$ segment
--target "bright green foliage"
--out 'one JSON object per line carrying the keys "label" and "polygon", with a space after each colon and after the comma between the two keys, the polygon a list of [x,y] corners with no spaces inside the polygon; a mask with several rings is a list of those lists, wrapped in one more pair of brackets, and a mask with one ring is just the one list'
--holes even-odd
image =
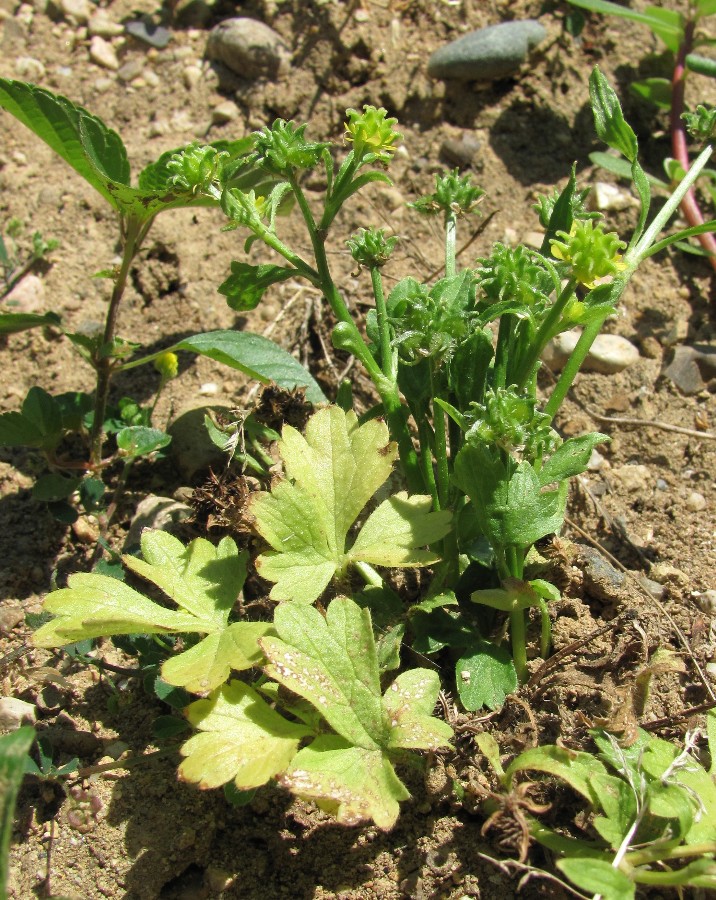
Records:
{"label": "bright green foliage", "polygon": [[707,108],[699,104],[693,113],[684,113],[682,117],[686,123],[687,128],[692,137],[701,142],[705,142],[713,140],[716,133],[716,108]]}
{"label": "bright green foliage", "polygon": [[538,303],[544,305],[554,290],[556,273],[545,258],[540,254],[522,245],[512,248],[496,242],[490,257],[478,259],[477,274],[479,278],[479,285],[490,303],[511,301],[516,305],[530,307]]}
{"label": "bright green foliage", "polygon": [[8,877],[8,853],[12,830],[16,797],[24,774],[27,754],[35,735],[34,729],[30,727],[22,727],[13,732],[0,736],[0,896],[5,897]]}
{"label": "bright green foliage", "polygon": [[279,451],[284,462],[286,479],[275,485],[271,493],[261,492],[252,498],[251,511],[255,518],[255,527],[273,549],[259,556],[255,564],[261,575],[274,583],[271,598],[313,603],[333,578],[342,576],[351,564],[362,562],[383,566],[420,566],[434,564],[440,556],[422,548],[441,539],[450,528],[450,512],[431,512],[431,498],[400,493],[382,502],[368,518],[351,546],[346,546],[349,529],[372,496],[390,475],[397,452],[384,423],[374,420],[360,426],[354,412],[344,413],[339,407],[329,407],[316,413],[308,422],[304,436],[290,426],[284,426]]}
{"label": "bright green foliage", "polygon": [[255,134],[255,149],[250,159],[268,172],[278,175],[285,175],[289,172],[314,168],[320,160],[324,150],[328,145],[324,143],[309,142],[305,138],[306,124],[297,127],[293,122],[277,119],[270,128],[265,127]]}
{"label": "bright green foliage", "polygon": [[167,162],[166,169],[172,173],[168,180],[170,184],[183,191],[188,191],[195,194],[200,191],[207,193],[220,177],[222,165],[229,156],[228,151],[220,151],[211,146],[191,145],[184,150],[176,154]]}
{"label": "bright green foliage", "polygon": [[[664,887],[716,887],[716,783],[692,754],[694,737],[687,734],[687,745],[683,751],[673,744],[641,730],[635,743],[625,748],[604,730],[593,731],[598,753],[577,752],[554,746],[537,747],[520,754],[500,777],[505,790],[511,790],[517,773],[536,770],[566,782],[587,801],[594,814],[592,824],[600,839],[597,843],[563,837],[532,820],[532,837],[564,856],[556,865],[576,885],[586,892],[612,898],[632,898],[638,885],[658,885]],[[708,715],[710,728],[716,715],[712,710]]]}
{"label": "bright green foliage", "polygon": [[71,576],[67,588],[54,591],[46,597],[44,608],[56,617],[39,628],[33,637],[36,646],[57,647],[92,637],[126,634],[194,633],[208,635],[198,643],[163,663],[162,676],[166,682],[197,692],[209,692],[228,678],[230,671],[250,668],[261,658],[257,640],[272,629],[267,623],[229,622],[229,616],[245,581],[247,555],[238,551],[233,540],[225,537],[217,547],[198,537],[186,547],[169,533],[145,530],[141,540],[143,559],[125,555],[123,562],[127,568],[159,587],[179,608],[173,611],[152,601],[117,579],[103,575],[78,573]]}
{"label": "bright green foliage", "polygon": [[353,152],[356,159],[362,161],[376,161],[388,163],[391,159],[396,149],[396,143],[402,138],[402,134],[396,131],[394,127],[397,123],[397,119],[387,117],[387,111],[383,108],[378,108],[365,104],[363,114],[351,108],[346,111],[349,120],[345,123],[345,140],[353,144]]}
{"label": "bright green foliage", "polygon": [[[261,691],[273,699],[281,712],[271,707],[252,687],[234,680],[188,708],[186,715],[199,732],[183,744],[180,776],[205,788],[217,787],[231,781],[238,790],[257,788],[273,778],[293,793],[316,802],[346,824],[356,824],[373,819],[380,828],[391,828],[398,815],[398,803],[410,795],[394,771],[391,758],[409,749],[435,750],[449,746],[453,730],[432,715],[440,685],[436,672],[419,668],[401,673],[382,695],[378,657],[369,612],[346,597],[333,600],[325,617],[309,605],[281,604],[275,614],[276,636],[267,635],[259,640],[266,661],[263,671],[275,682],[262,685]],[[305,709],[300,703],[286,704],[275,681],[303,699]],[[284,709],[302,721],[293,723],[282,714]],[[327,724],[335,733],[323,733]],[[299,750],[305,738],[312,741]]]}
{"label": "bright green foliage", "polygon": [[57,401],[40,387],[32,387],[23,402],[21,412],[7,412],[0,415],[0,445],[11,447],[20,446],[30,446],[51,450],[58,444],[63,432],[62,410]]}

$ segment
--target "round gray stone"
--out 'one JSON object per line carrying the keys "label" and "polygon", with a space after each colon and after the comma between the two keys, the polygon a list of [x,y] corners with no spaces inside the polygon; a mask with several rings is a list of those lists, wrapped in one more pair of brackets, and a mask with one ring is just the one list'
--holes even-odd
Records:
{"label": "round gray stone", "polygon": [[206,53],[208,58],[221,63],[236,74],[246,79],[254,79],[263,77],[276,78],[286,73],[289,66],[290,52],[280,36],[266,24],[250,18],[238,17],[223,21],[213,28],[209,35]]}
{"label": "round gray stone", "polygon": [[546,32],[543,26],[535,20],[528,19],[493,25],[470,33],[441,48],[432,54],[428,63],[428,74],[434,78],[445,79],[492,81],[507,77],[515,72],[525,60],[529,52],[545,39]]}

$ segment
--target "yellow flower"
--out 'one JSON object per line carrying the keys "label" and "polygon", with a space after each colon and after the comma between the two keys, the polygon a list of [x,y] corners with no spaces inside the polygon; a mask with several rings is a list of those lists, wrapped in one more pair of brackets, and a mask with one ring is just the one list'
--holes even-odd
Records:
{"label": "yellow flower", "polygon": [[161,376],[163,381],[167,381],[177,376],[178,372],[178,358],[175,353],[168,351],[163,353],[154,360],[154,368]]}
{"label": "yellow flower", "polygon": [[596,225],[590,220],[574,222],[569,233],[562,231],[557,231],[557,237],[563,240],[551,240],[551,251],[553,256],[570,264],[572,268],[572,275],[575,281],[590,289],[594,287],[598,279],[618,274],[626,268],[618,251],[626,247],[626,243],[620,240],[615,232],[606,233],[600,225]]}

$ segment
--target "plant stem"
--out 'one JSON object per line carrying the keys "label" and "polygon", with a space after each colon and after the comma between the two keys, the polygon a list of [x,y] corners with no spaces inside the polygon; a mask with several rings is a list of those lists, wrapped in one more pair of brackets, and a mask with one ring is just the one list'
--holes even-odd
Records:
{"label": "plant stem", "polygon": [[556,415],[584,361],[594,341],[599,334],[604,323],[606,316],[588,324],[583,331],[574,350],[567,360],[564,368],[543,411],[552,418]]}
{"label": "plant stem", "polygon": [[524,684],[527,680],[526,632],[524,611],[520,609],[510,613],[510,634],[513,659],[518,680],[520,684]]}
{"label": "plant stem", "polygon": [[93,469],[100,468],[104,426],[110,382],[113,370],[113,357],[111,351],[111,345],[115,335],[117,318],[121,301],[125,288],[131,264],[140,246],[140,237],[147,233],[142,227],[143,223],[131,216],[124,224],[122,262],[113,288],[105,323],[100,354],[95,363],[97,376],[94,413],[90,438],[90,464]]}
{"label": "plant stem", "polygon": [[387,318],[387,311],[380,270],[379,266],[373,266],[370,270],[372,284],[376,305],[376,313],[380,339],[380,351],[381,365],[383,373],[390,381],[395,382],[397,377],[394,353],[391,347],[389,326]]}
{"label": "plant stem", "polygon": [[456,273],[456,250],[457,228],[457,218],[455,214],[452,210],[445,210],[445,231],[446,235],[445,246],[445,277],[453,277]]}
{"label": "plant stem", "polygon": [[[673,157],[681,164],[685,172],[689,171],[689,160],[686,129],[681,117],[685,107],[685,79],[687,71],[686,58],[693,48],[696,21],[693,19],[685,24],[683,40],[679,48],[672,77],[672,83],[670,118],[670,127]],[[704,219],[693,189],[689,188],[681,200],[680,204],[682,212],[689,225],[697,226],[703,223]],[[709,255],[708,260],[712,268],[716,271],[716,239],[712,233],[707,232],[697,236],[702,247]]]}
{"label": "plant stem", "polygon": [[535,367],[547,342],[554,336],[553,331],[558,324],[564,310],[574,293],[576,285],[571,277],[564,286],[539,328],[519,372],[519,377],[516,381],[518,390],[523,390]]}
{"label": "plant stem", "polygon": [[355,568],[360,574],[368,585],[381,588],[385,586],[382,578],[371,565],[363,561],[355,561],[353,564]]}

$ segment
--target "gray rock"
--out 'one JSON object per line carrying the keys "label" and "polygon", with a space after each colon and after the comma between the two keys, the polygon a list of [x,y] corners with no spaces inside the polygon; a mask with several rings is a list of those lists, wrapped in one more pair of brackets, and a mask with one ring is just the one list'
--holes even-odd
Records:
{"label": "gray rock", "polygon": [[142,59],[134,59],[123,63],[117,72],[117,76],[120,81],[124,83],[130,83],[142,75],[142,73],[144,64]]}
{"label": "gray rock", "polygon": [[226,464],[227,457],[211,440],[204,424],[204,418],[209,408],[227,417],[231,417],[231,410],[226,407],[205,404],[197,407],[187,406],[177,416],[168,428],[173,440],[167,449],[186,483],[191,483],[197,474],[212,468],[216,471],[222,471]]}
{"label": "gray rock", "polygon": [[174,7],[174,22],[181,27],[202,27],[206,25],[212,17],[214,8],[216,4],[216,0],[178,0]]}
{"label": "gray rock", "polygon": [[45,289],[43,281],[36,275],[29,274],[24,277],[12,290],[6,297],[5,302],[12,312],[35,313],[44,311],[45,303]]}
{"label": "gray rock", "polygon": [[221,63],[233,72],[246,79],[254,79],[263,77],[276,78],[288,72],[290,57],[290,52],[280,36],[270,27],[259,21],[242,17],[225,20],[213,28],[209,36],[206,53],[209,59]]}
{"label": "gray rock", "polygon": [[[637,362],[640,357],[638,348],[625,338],[617,335],[602,334],[596,338],[582,366],[582,370],[606,374],[614,374],[623,370]],[[554,371],[560,371],[575,349],[581,333],[579,328],[559,335],[549,342],[542,356],[543,361]]]}
{"label": "gray rock", "polygon": [[704,389],[706,381],[716,377],[716,347],[708,344],[698,344],[691,346],[679,346],[675,348],[672,360],[664,370],[664,375],[672,381],[683,394],[690,395],[698,393]]}
{"label": "gray rock", "polygon": [[157,49],[164,49],[168,44],[171,38],[171,34],[169,30],[161,25],[157,25],[148,18],[128,22],[125,26],[125,31],[134,38],[148,45]]}
{"label": "gray rock", "polygon": [[529,19],[493,25],[468,34],[441,48],[432,54],[428,63],[428,74],[435,78],[446,79],[492,81],[507,77],[515,72],[526,59],[529,52],[546,38],[546,31],[538,21]]}
{"label": "gray rock", "polygon": [[472,164],[480,147],[480,142],[476,137],[466,132],[459,140],[453,139],[447,139],[442,143],[440,152],[442,157],[450,164],[455,165],[461,168],[466,168]]}
{"label": "gray rock", "polygon": [[24,723],[31,724],[36,720],[36,707],[32,704],[13,697],[0,697],[0,731],[4,732],[18,730]]}
{"label": "gray rock", "polygon": [[616,569],[594,548],[587,546],[579,545],[579,563],[583,567],[584,587],[587,594],[594,599],[606,603],[621,599],[622,591],[625,585],[625,575]]}
{"label": "gray rock", "polygon": [[172,498],[149,494],[138,504],[124,544],[124,550],[128,551],[139,546],[142,532],[148,528],[172,532],[174,526],[186,520],[192,513],[191,507]]}

